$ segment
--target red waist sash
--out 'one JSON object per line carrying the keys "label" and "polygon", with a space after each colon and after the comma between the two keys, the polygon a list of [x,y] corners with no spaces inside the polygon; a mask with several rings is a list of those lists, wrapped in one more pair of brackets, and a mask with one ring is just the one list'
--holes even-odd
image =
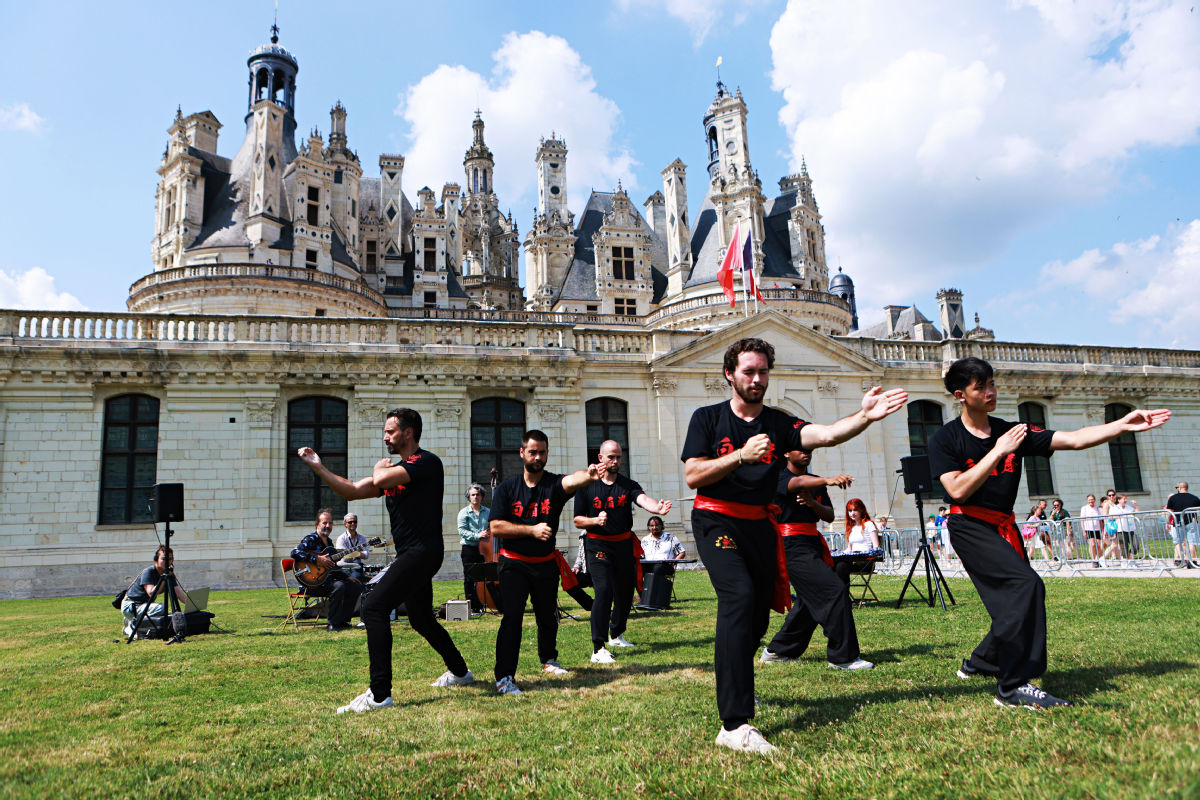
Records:
{"label": "red waist sash", "polygon": [[556,550],[551,554],[544,556],[530,556],[517,553],[501,548],[498,555],[526,563],[543,563],[555,561],[559,571],[562,589],[568,591],[579,586],[578,580],[560,551]]}
{"label": "red waist sash", "polygon": [[721,500],[697,494],[693,505],[694,509],[710,511],[738,519],[749,520],[769,520],[775,533],[777,569],[774,578],[772,609],[780,613],[786,613],[792,606],[790,588],[782,537],[773,517],[781,510],[776,506],[753,505]]}
{"label": "red waist sash", "polygon": [[818,529],[816,523],[808,522],[801,523],[777,523],[776,527],[782,537],[787,537],[799,535],[816,536],[821,541],[822,558],[826,565],[832,568],[833,564],[832,556],[825,538]]}
{"label": "red waist sash", "polygon": [[619,542],[632,539],[632,552],[635,562],[636,589],[640,594],[643,590],[643,573],[641,561],[644,556],[644,552],[639,540],[631,531],[620,534],[601,534],[588,532],[587,537],[595,540],[607,542]]}
{"label": "red waist sash", "polygon": [[948,514],[961,514],[996,527],[1001,536],[1005,538],[1023,558],[1027,559],[1021,535],[1015,524],[1015,517],[1013,513],[1006,513],[977,506],[962,506],[952,505],[949,509]]}

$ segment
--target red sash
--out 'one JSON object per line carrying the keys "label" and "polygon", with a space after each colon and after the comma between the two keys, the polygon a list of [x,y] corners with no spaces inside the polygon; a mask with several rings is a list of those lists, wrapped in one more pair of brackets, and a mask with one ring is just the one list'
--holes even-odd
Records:
{"label": "red sash", "polygon": [[1027,560],[1027,555],[1023,545],[1022,537],[1015,524],[1015,517],[1013,513],[1007,513],[976,506],[962,506],[952,505],[949,509],[948,514],[961,514],[996,527],[1000,535],[1007,540],[1022,557]]}
{"label": "red sash", "polygon": [[643,590],[643,573],[641,561],[644,557],[644,552],[639,540],[631,531],[620,534],[607,535],[588,532],[587,537],[600,541],[609,542],[620,542],[632,538],[632,552],[635,562],[636,589],[640,594]]}
{"label": "red sash", "polygon": [[776,523],[776,527],[782,537],[801,535],[816,536],[821,541],[822,558],[826,565],[832,568],[834,566],[832,556],[825,538],[817,528],[816,523],[805,522],[803,523]]}
{"label": "red sash", "polygon": [[501,548],[498,555],[526,563],[545,563],[553,560],[557,564],[562,588],[567,591],[578,587],[579,583],[577,578],[570,568],[561,552],[555,549],[552,554],[538,557],[520,554]]}
{"label": "red sash", "polygon": [[779,510],[777,506],[753,505],[721,500],[697,494],[693,506],[696,509],[711,511],[738,519],[749,520],[769,520],[776,535],[776,549],[777,569],[774,581],[772,603],[772,610],[785,614],[792,606],[790,588],[782,537],[773,517]]}

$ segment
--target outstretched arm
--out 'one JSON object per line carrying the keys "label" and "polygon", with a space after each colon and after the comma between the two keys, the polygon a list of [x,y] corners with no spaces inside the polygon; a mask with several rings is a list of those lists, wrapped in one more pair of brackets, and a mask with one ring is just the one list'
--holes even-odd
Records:
{"label": "outstretched arm", "polygon": [[297,452],[302,461],[307,465],[329,486],[339,495],[348,500],[366,499],[379,496],[379,492],[369,477],[353,482],[344,477],[337,475],[328,469],[321,460],[318,454],[310,447],[300,447]]}
{"label": "outstretched arm", "polygon": [[1144,410],[1139,408],[1129,413],[1120,419],[1106,424],[1086,427],[1071,431],[1057,431],[1052,435],[1051,450],[1079,450],[1089,448],[1109,441],[1127,432],[1136,433],[1159,427],[1166,423],[1171,417],[1171,411],[1167,409]]}
{"label": "outstretched arm", "polygon": [[801,428],[801,443],[805,450],[836,445],[855,437],[873,422],[880,420],[900,409],[907,402],[908,396],[905,390],[898,388],[883,391],[877,386],[870,389],[863,397],[861,410],[828,425],[810,424]]}
{"label": "outstretched arm", "polygon": [[814,489],[829,486],[835,486],[839,488],[848,488],[853,482],[852,476],[843,474],[827,477],[815,476],[806,474],[790,478],[788,485],[788,492],[797,493],[804,489]]}
{"label": "outstretched arm", "polygon": [[373,469],[372,479],[374,487],[378,490],[390,489],[400,485],[408,485],[411,481],[411,475],[403,464],[394,464],[390,458],[385,457],[379,460],[375,465]]}
{"label": "outstretched arm", "polygon": [[670,511],[672,504],[670,500],[656,500],[643,493],[638,496],[635,501],[637,505],[651,514],[660,515],[665,515]]}
{"label": "outstretched arm", "polygon": [[563,476],[562,481],[562,487],[568,496],[573,495],[577,490],[593,483],[600,479],[602,468],[597,464],[592,464],[586,469],[577,471],[568,475]]}

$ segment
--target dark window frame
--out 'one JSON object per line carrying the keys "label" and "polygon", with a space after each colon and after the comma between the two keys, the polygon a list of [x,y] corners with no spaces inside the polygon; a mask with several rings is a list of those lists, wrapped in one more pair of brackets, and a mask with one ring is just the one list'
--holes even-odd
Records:
{"label": "dark window frame", "polygon": [[613,246],[611,250],[612,266],[614,279],[619,280],[634,280],[634,249],[629,246]]}
{"label": "dark window frame", "polygon": [[590,399],[585,404],[586,455],[588,464],[598,463],[600,445],[611,438],[621,446],[623,456],[620,472],[627,476],[631,473],[632,457],[629,445],[629,424],[628,403],[618,398],[607,396]]}
{"label": "dark window frame", "polygon": [[[349,422],[348,402],[338,397],[322,395],[308,395],[290,400],[287,407],[287,430],[286,447],[288,471],[285,477],[285,518],[287,522],[307,522],[315,519],[317,508],[328,507],[334,511],[335,520],[346,513],[347,501],[335,493],[299,459],[295,451],[302,446],[310,446],[319,453],[323,461],[335,474],[347,475]],[[331,445],[329,431],[341,430],[342,447]],[[311,404],[311,414],[306,411],[305,404]],[[325,419],[336,414],[340,419]],[[309,428],[309,434],[297,432]]]}
{"label": "dark window frame", "polygon": [[[105,401],[101,446],[101,462],[97,519],[99,524],[132,524],[154,521],[150,503],[157,475],[158,430],[161,407],[159,398],[141,393],[126,393],[112,397]],[[139,446],[139,429],[154,427],[154,447]],[[137,480],[137,464],[153,463],[153,478],[148,482]],[[124,460],[122,486],[112,486],[110,482],[110,464],[117,470],[121,465]],[[126,430],[124,446],[111,448],[112,432],[119,429]],[[121,419],[120,401],[127,401],[126,419]],[[124,496],[117,502],[115,492],[124,492]],[[149,401],[147,408],[142,408],[142,401]]]}
{"label": "dark window frame", "polygon": [[[489,487],[491,479],[490,469],[496,467],[499,481],[522,474],[523,468],[519,453],[521,436],[526,429],[527,418],[525,403],[511,398],[492,396],[475,400],[471,404],[471,480]],[[485,437],[491,441],[490,445],[478,444]]]}
{"label": "dark window frame", "polygon": [[[1144,491],[1144,483],[1140,467],[1140,460],[1138,456],[1136,439],[1133,433],[1127,432],[1109,441],[1108,445],[1113,482],[1113,488],[1122,493],[1140,493]],[[1116,402],[1105,405],[1104,414],[1106,423],[1120,419],[1134,409],[1128,404]]]}
{"label": "dark window frame", "polygon": [[[1051,496],[1055,494],[1049,457],[1043,456],[1024,456],[1022,465],[1025,475],[1029,496]],[[1043,429],[1047,428],[1045,407],[1039,403],[1028,401],[1018,404],[1018,417],[1020,422]]]}

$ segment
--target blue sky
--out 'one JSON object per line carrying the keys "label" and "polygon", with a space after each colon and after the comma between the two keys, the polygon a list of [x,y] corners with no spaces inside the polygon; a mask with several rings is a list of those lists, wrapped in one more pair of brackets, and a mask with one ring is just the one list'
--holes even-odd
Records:
{"label": "blue sky", "polygon": [[[281,0],[281,43],[298,57],[298,131],[329,128],[328,110],[339,98],[349,111],[348,137],[371,175],[381,151],[406,154],[405,192],[459,180],[474,107],[481,107],[497,162],[497,190],[524,235],[535,200],[533,155],[540,137],[555,132],[567,140],[569,204],[578,211],[592,188],[609,191],[619,180],[638,204],[661,185],[659,170],[678,156],[688,164],[691,207],[703,198],[705,148],[700,119],[713,96],[717,56],[725,82],[742,90],[750,110],[751,158],[768,192],[806,156],[826,226],[829,260],[855,278],[862,324],[878,321],[883,304],[915,304],[932,318],[938,287],[960,287],[968,311],[1004,340],[1200,348],[1200,296],[1186,290],[1200,275],[1200,19],[1190,3],[1038,0],[884,3],[840,2],[617,0],[609,4],[539,3],[339,4]],[[274,3],[256,2],[6,4],[0,42],[0,141],[7,191],[0,192],[0,307],[123,309],[128,286],[148,271],[156,171],[174,111],[211,110],[223,124],[219,151],[232,156],[243,135],[247,52],[267,39]]]}

